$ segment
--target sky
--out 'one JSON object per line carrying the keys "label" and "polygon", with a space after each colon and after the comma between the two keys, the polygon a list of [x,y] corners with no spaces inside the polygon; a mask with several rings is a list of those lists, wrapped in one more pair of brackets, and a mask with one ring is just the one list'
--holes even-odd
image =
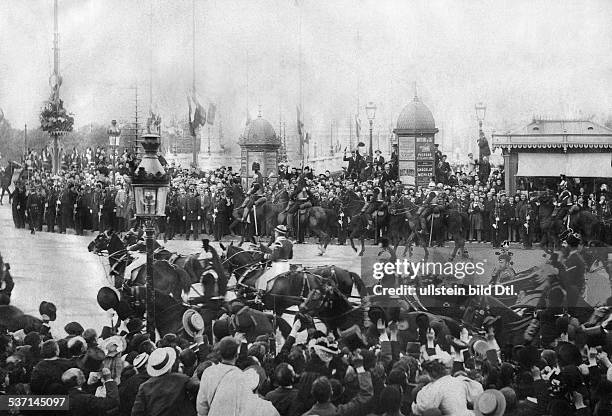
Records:
{"label": "sky", "polygon": [[[394,125],[403,107],[410,102],[416,92],[433,113],[445,148],[462,147],[477,134],[475,103],[486,103],[485,130],[500,132],[527,124],[534,115],[552,118],[594,117],[603,123],[612,111],[612,0],[559,1],[399,0],[195,0],[196,40],[196,88],[203,101],[216,102],[226,137],[237,138],[243,129],[248,109],[252,118],[260,112],[276,127],[280,118],[295,125],[296,105],[302,104],[307,130],[325,130],[332,120],[347,120],[358,111],[365,121],[365,104],[370,100],[378,105],[374,129],[386,132]],[[131,119],[134,109],[134,85],[138,85],[141,109],[148,110],[150,100],[165,121],[187,115],[186,91],[192,86],[192,0],[59,0],[59,14],[62,86],[61,95],[77,126]],[[1,0],[0,5],[0,107],[13,126],[38,125],[39,108],[49,95],[48,79],[53,67],[53,0]],[[152,95],[149,99],[149,79],[152,66]]]}

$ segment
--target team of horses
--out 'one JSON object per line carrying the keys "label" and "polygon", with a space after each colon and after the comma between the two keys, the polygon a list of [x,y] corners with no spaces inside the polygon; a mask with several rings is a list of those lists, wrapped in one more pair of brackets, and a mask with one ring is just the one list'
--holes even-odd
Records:
{"label": "team of horses", "polygon": [[[511,307],[516,300],[501,299],[491,296],[400,296],[394,305],[371,303],[375,298],[357,274],[333,265],[307,268],[294,268],[276,277],[264,292],[256,290],[256,283],[266,266],[264,247],[252,245],[248,250],[232,243],[227,246],[220,244],[221,254],[204,239],[203,249],[211,255],[203,260],[199,254],[179,255],[158,247],[152,259],[155,291],[156,327],[161,336],[168,332],[184,334],[181,317],[188,308],[196,309],[204,318],[206,333],[212,337],[214,320],[227,319],[231,328],[230,305],[237,301],[249,306],[252,311],[267,314],[270,325],[287,335],[291,327],[282,317],[290,313],[315,317],[330,330],[341,333],[355,326],[364,329],[368,314],[373,310],[382,309],[385,321],[396,320],[400,310],[407,310],[414,315],[423,314],[441,321],[439,328],[457,338],[462,325],[478,331],[479,325],[473,321],[475,316],[489,315],[496,316],[504,329],[497,332],[499,345],[522,343],[533,316],[524,310],[535,310],[539,304],[535,302],[515,308]],[[146,273],[144,266],[135,269],[126,277],[124,272],[131,260],[126,245],[117,233],[105,232],[97,236],[89,245],[89,250],[98,254],[107,253],[117,295],[117,314],[121,320],[144,316],[144,288]],[[585,259],[592,264],[599,260],[609,267],[605,246],[599,251],[593,247],[585,249]],[[417,281],[417,286],[432,283],[435,276],[426,276]],[[200,296],[186,300],[186,296],[193,288]],[[532,292],[545,297],[546,291],[537,286]],[[583,303],[583,310],[592,310],[589,304]],[[238,297],[230,302],[228,293]],[[101,292],[108,292],[109,288],[102,288]]]}

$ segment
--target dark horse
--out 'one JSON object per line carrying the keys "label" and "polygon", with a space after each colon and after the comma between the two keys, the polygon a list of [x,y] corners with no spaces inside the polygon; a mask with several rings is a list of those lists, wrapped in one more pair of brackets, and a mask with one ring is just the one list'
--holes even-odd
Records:
{"label": "dark horse", "polygon": [[[139,267],[133,271],[132,276],[124,276],[126,267],[133,260],[128,251],[125,244],[116,233],[107,231],[99,234],[88,246],[89,251],[99,255],[104,251],[107,251],[109,256],[110,274],[114,279],[115,285],[118,288],[124,285],[131,286],[144,285],[146,280],[146,268],[144,265]],[[183,270],[173,265],[166,260],[153,260],[153,279],[155,289],[167,294],[171,294],[175,299],[180,300],[182,293],[188,294],[192,283],[188,274]],[[161,246],[156,243],[159,249]]]}
{"label": "dark horse", "polygon": [[[369,220],[369,216],[372,212],[361,212],[366,202],[360,198],[355,199],[349,194],[345,194],[341,200],[341,208],[348,220],[349,236],[350,244],[353,249],[359,256],[363,256],[365,249],[365,239],[368,232]],[[361,244],[361,251],[358,252],[354,242],[355,237],[359,239]]]}
{"label": "dark horse", "polygon": [[539,224],[541,232],[541,240],[540,244],[542,248],[554,250],[560,246],[558,236],[561,230],[562,225],[560,220],[556,216],[554,199],[550,192],[547,192],[535,198],[534,202],[537,208],[537,213],[539,220]]}
{"label": "dark horse", "polygon": [[[168,295],[158,290],[155,290],[155,301],[154,305],[155,315],[155,327],[161,337],[167,334],[172,333],[184,338],[189,338],[183,327],[182,318],[185,312],[189,309],[195,309],[202,317],[204,321],[204,332],[211,340],[212,332],[212,322],[220,316],[221,312],[218,310],[196,307],[190,307]],[[104,292],[108,292],[108,288],[104,288],[100,289],[98,296],[99,305],[104,309],[113,308],[117,313],[118,319],[117,326],[124,320],[135,318],[143,318],[146,311],[145,303],[146,291],[144,286],[135,286],[130,288],[122,288],[119,292],[119,298],[115,304],[108,304],[102,305],[99,300]]]}
{"label": "dark horse", "polygon": [[43,323],[42,320],[33,316],[25,314],[18,308],[12,305],[0,305],[0,327],[5,328],[10,332],[14,332],[23,329],[27,333],[33,331],[40,331]]}
{"label": "dark horse", "polygon": [[364,322],[364,310],[361,305],[353,305],[337,286],[330,282],[325,282],[323,285],[313,288],[300,306],[300,312],[319,318],[331,332],[338,330],[346,330],[356,325],[361,328]]}
{"label": "dark horse", "polygon": [[[419,291],[419,299],[429,312],[450,317],[458,321],[462,322],[469,327],[473,325],[475,329],[480,329],[480,324],[478,322],[479,310],[486,315],[501,317],[498,323],[504,329],[496,331],[496,337],[500,346],[509,344],[516,345],[524,343],[524,333],[532,317],[522,317],[510,308],[494,297],[485,295],[480,296],[470,295],[436,295],[424,293]],[[440,285],[431,281],[427,282],[421,282],[420,286],[432,284],[438,286]]]}
{"label": "dark horse", "polygon": [[394,247],[395,252],[400,244],[404,241],[405,247],[403,254],[404,258],[408,253],[411,257],[413,250],[412,245],[413,241],[417,246],[423,247],[424,251],[424,261],[427,261],[429,255],[427,239],[421,229],[421,223],[417,212],[419,207],[411,201],[406,200],[401,203],[397,202],[392,205],[389,211],[389,223],[388,227],[390,240]]}
{"label": "dark horse", "polygon": [[[270,290],[264,296],[264,305],[269,309],[281,313],[289,307],[301,303],[301,297],[305,297],[309,290],[320,285],[321,279],[333,281],[345,296],[350,297],[354,286],[362,297],[366,294],[366,288],[360,277],[355,273],[332,265],[330,266],[308,268],[298,271],[290,271],[277,276]],[[222,262],[229,272],[234,273],[238,281],[243,277],[241,286],[255,290],[257,279],[263,271],[263,251],[247,251],[230,244],[227,248]]]}
{"label": "dark horse", "polygon": [[559,209],[557,216],[567,228],[579,233],[585,241],[601,240],[603,225],[599,217],[588,210],[582,208],[577,205],[574,205],[570,207],[563,207],[566,209]]}

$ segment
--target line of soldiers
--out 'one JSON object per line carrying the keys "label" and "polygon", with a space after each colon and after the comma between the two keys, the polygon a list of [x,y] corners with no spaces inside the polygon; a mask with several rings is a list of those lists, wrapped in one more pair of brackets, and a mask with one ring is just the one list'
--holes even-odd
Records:
{"label": "line of soldiers", "polygon": [[85,229],[97,231],[110,228],[121,230],[121,222],[117,217],[117,208],[115,202],[117,191],[110,186],[104,186],[100,181],[93,187],[88,184],[80,184],[69,182],[64,185],[60,182],[44,184],[28,185],[21,181],[16,184],[16,190],[12,195],[12,208],[13,220],[16,228],[26,228],[26,223],[33,235],[36,231],[42,231],[45,224],[47,232],[53,232],[66,233],[67,228],[74,228],[77,235],[83,235]]}

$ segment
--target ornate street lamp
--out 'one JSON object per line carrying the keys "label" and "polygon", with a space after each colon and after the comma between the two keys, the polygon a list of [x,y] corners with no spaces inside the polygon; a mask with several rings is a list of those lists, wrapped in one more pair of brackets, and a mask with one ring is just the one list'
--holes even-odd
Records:
{"label": "ornate street lamp", "polygon": [[370,129],[369,147],[369,151],[370,157],[374,158],[373,157],[373,140],[372,136],[373,128],[373,122],[375,118],[376,109],[377,109],[376,105],[372,102],[370,102],[366,105],[365,110],[366,108],[366,114],[369,121]]}
{"label": "ornate street lamp", "polygon": [[146,298],[147,332],[151,335],[151,339],[155,340],[155,295],[153,281],[153,251],[156,218],[165,216],[166,199],[169,187],[169,176],[159,161],[157,153],[160,145],[160,135],[155,133],[148,133],[142,136],[142,144],[145,154],[132,177],[133,196],[135,201],[136,217],[144,220],[146,239]]}
{"label": "ornate street lamp", "polygon": [[120,142],[121,130],[117,124],[117,120],[112,120],[111,124],[107,130],[107,132],[109,139],[109,143],[110,149],[112,153],[113,163],[113,176],[112,174],[113,181],[113,185],[115,184],[116,168],[116,149],[118,149]]}

